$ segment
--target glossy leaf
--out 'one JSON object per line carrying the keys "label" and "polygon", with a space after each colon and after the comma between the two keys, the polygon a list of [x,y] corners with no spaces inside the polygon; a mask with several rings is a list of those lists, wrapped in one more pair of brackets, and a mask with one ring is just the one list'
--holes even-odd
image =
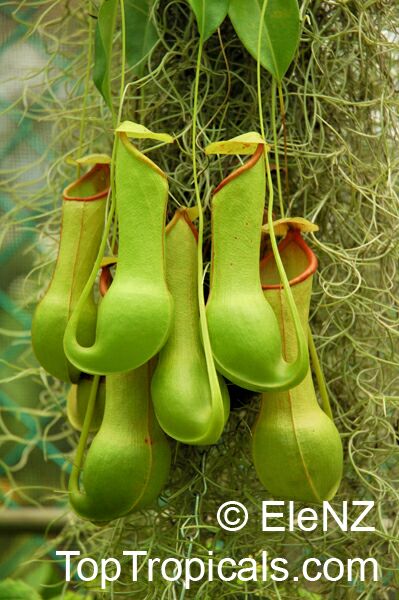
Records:
{"label": "glossy leaf", "polygon": [[128,63],[133,69],[134,74],[142,77],[145,67],[144,60],[155,46],[159,39],[157,31],[151,18],[151,10],[154,3],[153,0],[125,0],[124,4],[125,8],[126,40],[126,58]]}
{"label": "glossy leaf", "polygon": [[196,17],[198,28],[204,42],[214,33],[224,20],[227,15],[229,4],[229,0],[188,0]]}
{"label": "glossy leaf", "polygon": [[113,34],[114,34],[118,4],[118,0],[103,0],[99,11],[98,16],[95,34],[95,58],[93,74],[93,80],[97,88],[103,97],[108,107],[112,110],[112,105],[110,79]]}
{"label": "glossy leaf", "polygon": [[250,155],[255,152],[259,144],[262,144],[268,147],[266,142],[265,142],[258,132],[249,132],[230,139],[211,143],[205,149],[205,153],[209,155],[213,154],[236,155]]}
{"label": "glossy leaf", "polygon": [[[262,37],[260,59],[261,65],[266,69],[280,82],[292,61],[299,45],[300,23],[299,9],[297,0],[268,0],[262,31]],[[258,41],[261,12],[264,0],[230,0],[228,13],[237,34],[248,52],[257,60],[258,56]]]}

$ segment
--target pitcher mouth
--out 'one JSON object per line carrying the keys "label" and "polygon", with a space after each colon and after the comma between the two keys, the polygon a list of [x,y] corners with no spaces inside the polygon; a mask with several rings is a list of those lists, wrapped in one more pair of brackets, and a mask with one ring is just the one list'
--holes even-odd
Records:
{"label": "pitcher mouth", "polygon": [[[63,193],[63,201],[70,201],[89,202],[104,198],[108,196],[110,184],[109,182],[110,172],[110,168],[108,164],[96,164],[94,167],[78,179],[66,187]],[[78,194],[79,188],[89,181],[93,179],[94,193],[86,195],[83,193]]]}
{"label": "pitcher mouth", "polygon": [[196,241],[198,242],[198,231],[188,214],[187,208],[180,208],[175,211],[175,213],[172,218],[167,225],[165,229],[165,233],[168,234],[169,231],[171,231],[178,221],[179,219],[183,218],[190,228],[194,236]]}
{"label": "pitcher mouth", "polygon": [[242,165],[237,168],[233,171],[220,182],[213,192],[213,197],[227,184],[232,180],[236,178],[244,172],[253,167],[260,159],[264,152],[264,148],[263,144],[258,144],[257,148],[253,155]]}
{"label": "pitcher mouth", "polygon": [[[298,229],[290,229],[284,239],[277,245],[280,253],[292,243],[297,245],[303,252],[308,262],[307,267],[298,275],[289,280],[290,287],[297,285],[305,280],[316,272],[318,265],[317,257],[306,243]],[[260,268],[264,267],[269,261],[274,260],[274,256],[272,251],[269,251],[262,259],[260,262]],[[262,290],[283,289],[283,285],[281,284],[262,284]]]}

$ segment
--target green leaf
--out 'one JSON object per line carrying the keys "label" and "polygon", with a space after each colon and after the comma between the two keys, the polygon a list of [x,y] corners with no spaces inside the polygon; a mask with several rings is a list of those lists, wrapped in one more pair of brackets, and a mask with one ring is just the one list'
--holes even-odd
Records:
{"label": "green leaf", "polygon": [[139,77],[143,75],[145,68],[144,60],[159,40],[157,31],[151,19],[151,10],[154,3],[153,0],[125,0],[126,47],[126,58],[129,65],[133,68],[133,72]]}
{"label": "green leaf", "polygon": [[103,0],[99,10],[95,34],[95,59],[93,73],[93,81],[112,112],[112,104],[110,80],[112,49],[112,44],[115,27],[118,4],[118,0]]}
{"label": "green leaf", "polygon": [[33,588],[22,581],[15,580],[7,579],[0,583],[0,600],[41,600],[41,598],[37,592]]}
{"label": "green leaf", "polygon": [[204,42],[214,33],[224,20],[227,14],[230,0],[188,0],[196,17],[198,28]]}
{"label": "green leaf", "polygon": [[[260,59],[261,65],[267,70],[280,82],[288,69],[298,48],[300,35],[300,20],[298,4],[297,0],[268,0],[262,31],[262,37]],[[243,44],[250,54],[257,60],[258,56],[258,40],[261,12],[264,0],[230,0],[228,13],[237,34]]]}

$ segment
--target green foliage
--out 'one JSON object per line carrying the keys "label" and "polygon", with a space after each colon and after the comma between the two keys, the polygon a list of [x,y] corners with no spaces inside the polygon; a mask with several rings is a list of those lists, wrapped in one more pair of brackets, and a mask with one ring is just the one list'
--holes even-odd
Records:
{"label": "green foliage", "polygon": [[86,600],[91,600],[93,596],[89,596],[87,595],[83,596],[74,592],[68,591],[65,593],[57,596],[57,597],[50,599],[53,600],[83,600],[83,598]]}
{"label": "green foliage", "polygon": [[322,596],[319,594],[312,592],[309,591],[304,588],[299,588],[298,591],[298,596],[307,600],[322,600]]}
{"label": "green foliage", "polygon": [[41,600],[40,596],[33,588],[22,581],[9,579],[7,579],[0,583],[0,600]]}
{"label": "green foliage", "polygon": [[153,0],[125,0],[124,4],[125,10],[126,36],[126,59],[130,66],[134,67],[133,72],[139,76],[143,75],[145,68],[144,60],[155,46],[159,38],[157,31],[151,19],[151,11],[153,4]]}
{"label": "green foliage", "polygon": [[[283,78],[297,50],[299,42],[300,26],[299,10],[297,0],[268,0],[262,31],[260,62],[263,67],[267,70],[280,82]],[[250,54],[257,60],[258,56],[258,41],[261,13],[264,0],[230,0],[228,13],[237,34],[243,44]]]}
{"label": "green foliage", "polygon": [[108,107],[112,110],[111,88],[110,83],[110,76],[112,53],[112,43],[116,20],[118,4],[118,0],[103,0],[98,15],[97,24],[95,34],[95,60],[93,74],[93,80],[97,88],[103,97]]}
{"label": "green foliage", "polygon": [[[133,67],[134,74],[141,76],[144,71],[144,59],[154,47],[158,40],[157,31],[151,19],[152,0],[125,0],[124,5],[126,49],[126,59],[129,65]],[[112,104],[110,78],[112,55],[112,47],[118,8],[118,0],[103,0],[98,15],[95,37],[95,60],[93,74],[93,81],[112,112]]]}
{"label": "green foliage", "polygon": [[199,31],[202,36],[203,41],[205,41],[214,33],[224,20],[227,14],[229,6],[229,0],[217,0],[216,2],[213,0],[188,0],[195,14]]}

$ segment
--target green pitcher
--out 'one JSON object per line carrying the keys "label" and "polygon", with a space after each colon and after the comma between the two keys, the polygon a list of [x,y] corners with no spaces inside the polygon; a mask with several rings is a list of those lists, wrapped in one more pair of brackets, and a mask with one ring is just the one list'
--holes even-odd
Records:
{"label": "green pitcher", "polygon": [[[251,144],[255,149],[253,155],[241,166],[228,175],[216,188],[212,202],[212,246],[210,291],[206,307],[208,327],[212,350],[217,370],[236,385],[258,392],[288,389],[302,380],[308,368],[306,344],[297,315],[292,314],[296,328],[295,332],[299,342],[297,353],[289,363],[283,358],[281,337],[277,320],[272,308],[262,293],[259,271],[259,261],[266,189],[265,166],[265,144]],[[213,152],[228,153],[242,153],[243,140],[249,138],[247,134],[232,140],[213,144]]]}
{"label": "green pitcher", "polygon": [[[118,518],[136,509],[147,506],[157,498],[168,476],[171,459],[169,444],[155,417],[149,393],[151,366],[147,364],[132,371],[106,376],[106,394],[104,416],[101,425],[92,442],[83,465],[75,464],[69,483],[70,502],[77,515],[92,521],[103,522]],[[79,475],[82,467],[81,487],[79,483]]]}
{"label": "green pitcher", "polygon": [[118,260],[115,276],[107,294],[98,309],[95,339],[89,344],[79,340],[78,331],[84,318],[79,302],[69,321],[64,338],[64,347],[69,360],[79,369],[87,373],[105,375],[134,369],[145,363],[158,352],[166,341],[170,329],[173,307],[172,300],[165,281],[164,249],[165,221],[168,192],[167,177],[159,167],[131,143],[125,133],[117,133],[117,143],[115,174],[116,204],[118,223]]}
{"label": "green pitcher", "polygon": [[[66,188],[63,194],[61,233],[58,256],[51,282],[47,291],[37,307],[33,318],[32,329],[32,343],[35,354],[40,364],[52,375],[65,382],[77,382],[81,371],[71,364],[65,356],[63,345],[64,333],[70,316],[90,275],[98,253],[104,226],[106,201],[109,189],[109,166],[105,164],[97,164],[87,173]],[[77,338],[82,345],[89,345],[93,342],[95,335],[97,309],[92,292],[88,297],[82,309],[82,315],[77,332]]]}
{"label": "green pitcher", "polygon": [[229,397],[227,387],[222,377],[218,376],[223,401],[218,403],[212,398],[205,356],[200,333],[197,279],[197,238],[198,234],[185,209],[180,209],[166,228],[166,274],[168,287],[174,300],[174,312],[170,336],[160,352],[151,385],[151,391],[155,411],[161,426],[168,435],[184,443],[191,444],[210,444],[218,441],[229,413]]}
{"label": "green pitcher", "polygon": [[[290,390],[281,392],[267,392],[262,395],[261,409],[253,430],[252,443],[252,453],[257,475],[264,486],[272,495],[294,500],[318,503],[332,498],[337,491],[342,477],[343,455],[341,439],[333,422],[321,409],[317,400],[310,368],[304,380]],[[313,275],[317,268],[317,260],[297,229],[292,229],[278,246],[290,283],[304,331],[308,331],[308,318]],[[260,271],[264,294],[278,320],[285,359],[292,360],[296,352],[296,342],[292,324],[272,252],[261,261]]]}

